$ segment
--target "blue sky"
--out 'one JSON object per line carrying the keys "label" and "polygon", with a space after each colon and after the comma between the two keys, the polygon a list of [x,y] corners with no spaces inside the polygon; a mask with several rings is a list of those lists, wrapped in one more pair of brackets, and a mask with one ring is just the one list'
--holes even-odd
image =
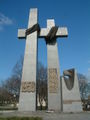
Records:
{"label": "blue sky", "polygon": [[[58,44],[58,48],[60,63],[60,68],[61,74],[64,69],[75,68],[76,68],[79,73],[86,74],[90,73],[90,13],[89,15],[90,7],[90,0],[0,0],[0,80],[6,79],[7,78],[11,75],[13,67],[19,59],[21,55],[24,55],[25,44],[25,40],[18,40],[17,35],[18,28],[27,28],[28,23],[29,9],[32,8],[38,8],[39,12],[38,18],[40,26],[42,27],[46,27],[46,20],[51,18],[55,18],[56,25],[62,26],[66,26],[68,28],[68,32],[69,32],[68,38],[58,38],[57,40]],[[44,39],[38,39],[38,60],[42,62],[46,67],[47,65],[47,54],[46,45]]]}

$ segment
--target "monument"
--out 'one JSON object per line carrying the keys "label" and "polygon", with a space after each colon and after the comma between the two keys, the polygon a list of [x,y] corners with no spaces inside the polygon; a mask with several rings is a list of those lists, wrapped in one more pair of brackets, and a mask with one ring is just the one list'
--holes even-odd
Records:
{"label": "monument", "polygon": [[[59,60],[58,56],[57,43],[56,38],[59,37],[66,37],[68,36],[68,32],[66,27],[59,27],[55,26],[55,24],[54,19],[48,19],[47,22],[47,28],[40,28],[39,24],[38,23],[38,11],[35,7],[35,9],[31,9],[30,12],[28,24],[28,28],[26,29],[19,29],[18,32],[18,38],[23,39],[21,38],[26,38],[26,43],[24,59],[23,69],[22,74],[21,87],[20,92],[19,107],[19,111],[36,111],[36,79],[37,61],[37,43],[38,38],[45,38],[45,39],[47,46],[47,50],[48,66],[48,70],[47,68],[48,74],[48,110],[60,111],[64,110],[63,107],[63,101],[64,95],[62,99],[62,83],[60,79],[60,75]],[[63,92],[64,94],[64,89]]]}
{"label": "monument", "polygon": [[77,73],[75,69],[68,69],[70,70],[66,70],[63,72],[62,83],[62,94],[63,108],[63,112],[78,112],[82,111],[81,99],[80,96],[79,87]]}

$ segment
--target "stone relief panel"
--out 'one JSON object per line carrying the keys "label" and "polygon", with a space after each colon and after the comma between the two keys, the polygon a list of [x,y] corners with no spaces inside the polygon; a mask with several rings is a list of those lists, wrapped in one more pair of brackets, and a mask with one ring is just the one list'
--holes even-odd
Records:
{"label": "stone relief panel", "polygon": [[49,83],[49,93],[57,93],[58,91],[58,73],[56,68],[49,68],[48,71],[48,80],[49,78],[48,83],[49,81],[48,85]]}
{"label": "stone relief panel", "polygon": [[21,85],[21,91],[24,92],[35,92],[35,82],[30,82],[26,81],[28,82],[22,82]]}

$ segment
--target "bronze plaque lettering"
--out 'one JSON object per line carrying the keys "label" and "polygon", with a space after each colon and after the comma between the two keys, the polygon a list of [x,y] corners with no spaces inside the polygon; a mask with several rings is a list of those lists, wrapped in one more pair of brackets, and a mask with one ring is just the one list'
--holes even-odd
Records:
{"label": "bronze plaque lettering", "polygon": [[49,92],[52,93],[57,93],[58,91],[58,76],[57,69],[55,68],[51,68],[48,70],[48,74],[49,84]]}
{"label": "bronze plaque lettering", "polygon": [[35,92],[35,82],[22,82],[21,91],[24,92]]}

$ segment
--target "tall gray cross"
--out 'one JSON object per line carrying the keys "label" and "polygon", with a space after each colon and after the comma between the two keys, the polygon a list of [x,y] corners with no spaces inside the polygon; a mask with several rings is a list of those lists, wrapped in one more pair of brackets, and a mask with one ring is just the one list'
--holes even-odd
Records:
{"label": "tall gray cross", "polygon": [[[22,31],[24,30],[19,30],[18,33],[18,37],[22,38],[26,38],[26,44],[25,48],[24,61],[22,74],[21,87],[20,91],[19,106],[19,111],[35,111],[36,109],[36,72],[37,68],[36,70],[37,62],[37,31],[33,32],[33,33],[28,35],[24,37],[23,35],[26,34]],[[32,27],[33,25],[37,23],[37,11],[38,13],[37,9],[30,9],[29,19],[28,24],[28,28]]]}
{"label": "tall gray cross", "polygon": [[[51,28],[51,27],[55,25],[54,20],[47,20],[47,28],[41,28],[40,33],[41,34],[37,35],[37,31],[34,32],[28,35],[26,35],[26,29],[19,29],[18,32],[18,38],[23,39],[21,38],[26,38],[26,44],[24,60],[23,71],[22,76],[22,80],[20,93],[19,108],[20,111],[35,111],[36,109],[36,73],[37,55],[37,38],[45,38],[48,34]],[[62,110],[61,109],[61,93],[59,92],[60,90],[60,83],[59,67],[58,56],[57,47],[57,43],[56,41],[55,45],[49,45],[47,44],[48,63],[48,109]],[[31,9],[30,11],[30,15],[29,19],[28,28],[32,27],[33,25],[37,23],[37,9]],[[56,37],[67,37],[68,34],[67,29],[66,27],[59,27],[56,34]],[[59,106],[57,109],[54,105]],[[56,60],[55,58],[56,56]],[[59,105],[60,103],[60,107]]]}

